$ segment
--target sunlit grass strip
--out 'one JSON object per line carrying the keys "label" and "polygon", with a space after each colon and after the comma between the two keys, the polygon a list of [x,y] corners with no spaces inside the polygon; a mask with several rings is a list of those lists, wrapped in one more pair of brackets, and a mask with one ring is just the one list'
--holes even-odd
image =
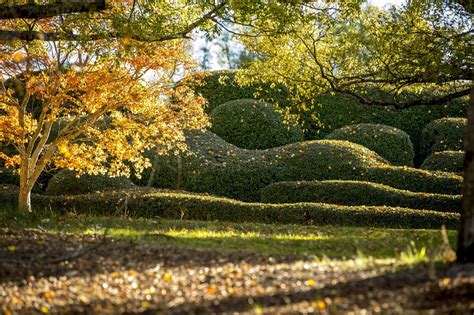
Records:
{"label": "sunlit grass strip", "polygon": [[[326,226],[281,225],[250,223],[237,223],[196,221],[158,220],[139,218],[98,217],[88,216],[76,216],[72,215],[60,216],[49,214],[49,220],[40,219],[42,227],[53,232],[64,232],[76,234],[102,234],[107,230],[108,235],[118,239],[130,240],[141,244],[175,246],[180,247],[207,250],[230,251],[235,250],[274,255],[310,255],[319,261],[323,261],[327,259],[357,259],[365,262],[369,259],[394,259],[398,261],[402,258],[412,261],[424,247],[427,251],[430,257],[437,254],[443,243],[440,230],[389,229],[381,228]],[[447,231],[451,244],[455,243],[456,231]],[[37,226],[37,223],[30,222],[28,226]]]}

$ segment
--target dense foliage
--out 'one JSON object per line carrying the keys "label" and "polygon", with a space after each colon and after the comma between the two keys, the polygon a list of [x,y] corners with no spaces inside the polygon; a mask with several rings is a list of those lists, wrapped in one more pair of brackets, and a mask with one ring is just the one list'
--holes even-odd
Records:
{"label": "dense foliage", "polygon": [[54,175],[49,182],[45,192],[46,195],[73,195],[97,192],[98,191],[103,191],[121,189],[130,188],[134,186],[131,180],[125,177],[112,177],[105,175],[95,175],[83,174],[80,176],[75,172],[67,170],[63,170]]}
{"label": "dense foliage", "polygon": [[[382,124],[401,129],[409,134],[414,145],[417,165],[421,164],[422,160],[418,155],[422,131],[424,126],[437,119],[448,117],[466,117],[467,100],[459,99],[433,106],[417,106],[404,109],[396,109],[392,106],[382,107],[365,105],[352,96],[337,93],[333,95],[329,93],[317,97],[314,101],[316,105],[313,111],[301,113],[300,119],[305,130],[305,139],[320,139],[335,130],[350,125],[363,123]],[[245,86],[240,86],[236,80],[239,71],[216,71],[204,78],[205,84],[194,87],[195,91],[201,93],[208,101],[208,112],[220,105],[229,101],[245,98],[261,99],[271,101],[276,98],[281,108],[288,108],[292,104],[286,88],[276,83],[273,88],[260,86],[258,82]]]}
{"label": "dense foliage", "polygon": [[442,151],[438,152],[435,152],[428,156],[425,160],[421,166],[422,169],[437,171],[441,171],[459,173],[459,174],[463,172],[463,166],[465,153],[462,151]]}
{"label": "dense foliage", "polygon": [[[388,185],[396,188],[419,192],[457,194],[461,192],[462,178],[453,174],[428,171],[405,167],[390,166],[376,153],[360,145],[344,141],[328,140],[305,141],[266,150],[245,150],[229,144],[211,132],[207,131],[203,133],[192,133],[187,137],[188,153],[177,156],[158,156],[155,166],[154,186],[164,188],[178,188],[198,192],[204,192],[249,201],[259,201],[261,189],[274,182],[283,181],[316,180],[356,180],[369,181]],[[148,174],[144,174],[142,185],[147,182]]]}
{"label": "dense foliage", "polygon": [[350,125],[336,130],[326,136],[326,139],[339,140],[344,140],[362,145],[374,151],[391,163],[391,164],[413,166],[414,154],[415,156],[413,145],[408,134],[401,130],[393,127],[377,124],[358,124],[356,125]]}
{"label": "dense foliage", "polygon": [[456,151],[464,149],[464,142],[466,131],[467,119],[463,118],[444,118],[433,121],[423,129],[420,151],[421,155],[425,157],[435,152],[446,151]]}
{"label": "dense foliage", "polygon": [[343,205],[360,206],[384,206],[403,207],[415,209],[427,209],[446,212],[459,212],[461,208],[461,196],[410,192],[410,191],[396,189],[385,185],[361,181],[339,181],[308,181],[280,182],[272,184],[262,190],[262,202],[269,203],[283,203],[314,202]]}
{"label": "dense foliage", "polygon": [[299,127],[289,124],[285,124],[283,116],[277,112],[276,108],[270,104],[265,103],[249,99],[242,99],[224,103],[213,110],[211,114],[211,130],[226,141],[241,148],[250,149],[264,149],[276,147],[303,140],[303,133]]}
{"label": "dense foliage", "polygon": [[[255,203],[246,203],[229,199],[210,196],[176,192],[168,192],[138,189],[119,192],[108,192],[71,196],[45,196],[33,194],[32,199],[34,207],[63,212],[72,211],[97,215],[105,215],[125,213],[134,216],[156,217],[174,219],[243,222],[256,222],[272,224],[278,223],[287,224],[334,225],[399,228],[428,228],[437,229],[444,225],[449,229],[456,228],[459,218],[459,214],[413,209],[388,207],[380,206],[343,206],[315,203],[286,204],[274,205]],[[8,189],[0,189],[0,203],[15,202],[15,193],[10,193]],[[123,207],[127,200],[127,208]]]}

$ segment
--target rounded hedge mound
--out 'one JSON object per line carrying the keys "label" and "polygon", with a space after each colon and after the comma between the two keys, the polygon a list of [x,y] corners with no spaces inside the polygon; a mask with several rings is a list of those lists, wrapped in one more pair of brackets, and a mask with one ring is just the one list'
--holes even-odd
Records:
{"label": "rounded hedge mound", "polygon": [[421,167],[423,169],[438,171],[450,172],[457,173],[463,173],[464,154],[465,155],[464,151],[442,151],[440,152],[435,152],[426,158]]}
{"label": "rounded hedge mound", "polygon": [[[441,103],[437,106],[416,106],[403,109],[398,109],[389,106],[379,107],[362,104],[349,95],[338,93],[333,95],[328,93],[320,96],[315,100],[315,104],[321,104],[317,110],[319,121],[315,123],[310,114],[302,120],[303,125],[307,128],[306,139],[320,139],[335,130],[352,124],[367,123],[382,124],[398,128],[408,133],[415,147],[417,165],[421,164],[424,157],[419,157],[419,149],[422,131],[425,125],[437,119],[445,117],[466,117],[466,110],[468,106],[467,98],[458,98],[446,103]],[[225,71],[214,71],[209,73],[210,75],[204,79],[205,85],[197,85],[194,89],[208,100],[208,113],[219,105],[232,100],[248,98],[254,98],[254,93],[263,87],[265,93],[265,98],[277,99],[281,108],[293,103],[288,97],[288,91],[282,86],[276,83],[273,89],[264,84],[245,86],[239,86],[236,80],[236,74],[241,70],[229,70]]]}
{"label": "rounded hedge mound", "polygon": [[272,184],[262,190],[262,202],[267,203],[287,203],[312,202],[356,206],[385,206],[404,207],[416,209],[425,209],[446,212],[459,212],[461,208],[461,195],[451,195],[419,193],[396,189],[382,184],[360,181],[344,181],[334,180],[332,181],[313,181],[291,182],[280,182]]}
{"label": "rounded hedge mound", "polygon": [[[208,193],[246,201],[259,201],[262,189],[272,183],[284,181],[341,180],[357,180],[375,182],[410,191],[448,194],[461,194],[462,178],[452,173],[434,172],[406,167],[398,167],[389,165],[376,153],[360,145],[345,141],[329,140],[306,141],[266,150],[246,150],[227,143],[210,131],[189,133],[187,140],[188,152],[177,156],[159,156],[155,164],[153,186],[161,188],[183,189],[188,191]],[[149,178],[149,173],[143,175],[141,185],[145,185]]]}
{"label": "rounded hedge mound", "polygon": [[130,179],[123,177],[110,177],[103,175],[91,175],[85,174],[79,177],[77,177],[75,172],[67,170],[63,170],[54,175],[49,182],[45,192],[46,195],[74,195],[90,193],[98,191],[106,191],[134,187],[134,185]]}
{"label": "rounded hedge mound", "polygon": [[415,154],[413,144],[408,134],[400,129],[380,124],[357,124],[355,125],[350,125],[336,130],[326,136],[326,139],[335,140],[344,140],[362,145],[374,151],[391,163],[395,165],[402,165],[413,166],[413,162]]}
{"label": "rounded hedge mound", "polygon": [[282,115],[276,111],[275,107],[269,104],[249,99],[242,99],[224,103],[213,110],[211,114],[211,119],[212,125],[211,130],[226,141],[241,148],[250,149],[264,149],[281,146],[287,144],[303,140],[303,131],[297,126],[285,124]]}
{"label": "rounded hedge mound", "polygon": [[435,152],[446,151],[458,151],[464,149],[464,141],[467,124],[467,119],[463,118],[441,118],[443,119],[438,119],[426,125],[422,132],[422,138],[420,148],[420,153],[424,158]]}

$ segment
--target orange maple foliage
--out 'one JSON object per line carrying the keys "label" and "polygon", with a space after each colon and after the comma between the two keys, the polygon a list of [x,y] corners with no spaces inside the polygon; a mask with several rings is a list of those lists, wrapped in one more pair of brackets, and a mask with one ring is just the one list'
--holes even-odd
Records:
{"label": "orange maple foliage", "polygon": [[[132,167],[138,174],[151,163],[141,153],[152,148],[165,152],[172,148],[183,148],[184,130],[204,127],[208,123],[203,111],[204,100],[185,85],[173,86],[173,75],[177,72],[186,73],[194,67],[182,41],[169,41],[162,43],[136,43],[129,39],[125,44],[122,40],[112,41],[103,42],[66,44],[59,49],[48,44],[27,44],[20,47],[3,47],[0,51],[0,75],[3,79],[0,85],[0,142],[7,143],[15,148],[16,154],[8,155],[3,151],[0,157],[6,161],[6,165],[19,167],[20,185],[30,189],[47,164],[54,163],[56,167],[76,170],[80,173],[101,174],[108,173],[113,176],[129,176]],[[108,48],[109,54],[104,54],[104,47]]]}

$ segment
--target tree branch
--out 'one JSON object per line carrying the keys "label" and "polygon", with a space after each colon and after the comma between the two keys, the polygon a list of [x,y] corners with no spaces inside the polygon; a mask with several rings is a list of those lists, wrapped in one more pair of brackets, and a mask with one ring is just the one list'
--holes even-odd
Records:
{"label": "tree branch", "polygon": [[398,109],[407,108],[422,105],[431,106],[435,106],[449,101],[460,97],[469,95],[471,89],[467,89],[449,94],[440,97],[428,99],[418,99],[410,101],[404,102],[381,101],[369,99],[365,98],[357,93],[349,90],[346,90],[335,87],[333,87],[333,91],[353,96],[354,97],[359,100],[359,102],[366,105],[375,106],[393,106]]}
{"label": "tree branch", "polygon": [[60,40],[71,41],[78,41],[82,40],[93,41],[114,38],[127,38],[138,41],[147,42],[158,42],[182,38],[187,38],[189,33],[209,20],[213,19],[216,14],[227,5],[227,1],[224,1],[192,23],[188,25],[181,31],[171,34],[155,38],[144,35],[124,33],[114,32],[108,32],[86,35],[69,32],[46,32],[22,30],[0,30],[0,42],[20,40],[29,41],[37,40],[46,41],[56,41]]}
{"label": "tree branch", "polygon": [[34,4],[8,5],[0,7],[0,19],[10,19],[25,18],[34,19],[47,18],[70,13],[98,12],[106,9],[105,0],[87,0],[77,1],[72,1],[56,2],[42,5],[38,4]]}

